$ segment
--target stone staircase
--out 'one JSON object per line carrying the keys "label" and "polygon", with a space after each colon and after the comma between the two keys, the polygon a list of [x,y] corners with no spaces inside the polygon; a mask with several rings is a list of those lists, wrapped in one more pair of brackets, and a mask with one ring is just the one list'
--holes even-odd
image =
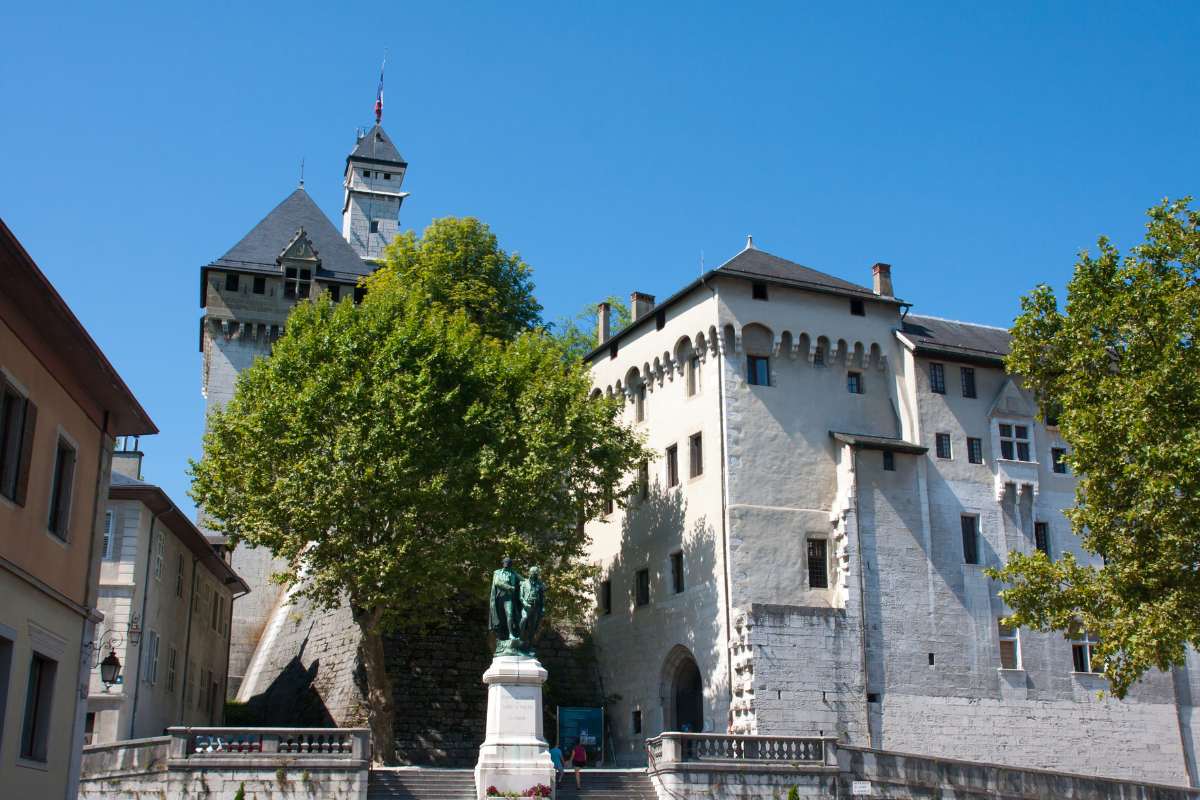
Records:
{"label": "stone staircase", "polygon": [[[471,769],[386,768],[371,770],[367,800],[475,800],[474,774]],[[567,772],[558,788],[557,800],[657,800],[653,785],[644,770],[612,770],[596,769],[583,771],[581,789],[575,789],[573,773]]]}

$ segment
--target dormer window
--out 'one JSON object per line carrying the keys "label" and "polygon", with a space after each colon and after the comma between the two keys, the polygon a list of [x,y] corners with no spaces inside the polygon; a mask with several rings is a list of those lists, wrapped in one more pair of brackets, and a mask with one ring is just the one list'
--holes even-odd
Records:
{"label": "dormer window", "polygon": [[311,280],[311,270],[292,267],[287,267],[285,271],[284,294],[286,298],[305,298],[309,296]]}
{"label": "dormer window", "polygon": [[1031,461],[1030,452],[1029,428],[1025,425],[1014,425],[1006,423],[998,423],[1000,440],[1001,456],[1004,460]]}

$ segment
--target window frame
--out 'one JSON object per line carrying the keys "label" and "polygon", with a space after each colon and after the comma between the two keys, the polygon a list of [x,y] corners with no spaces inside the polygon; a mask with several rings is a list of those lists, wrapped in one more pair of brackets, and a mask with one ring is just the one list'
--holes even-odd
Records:
{"label": "window frame", "polygon": [[[1104,671],[1095,669],[1094,649],[1100,642],[1099,638],[1095,636],[1087,630],[1072,632],[1070,641],[1072,652],[1072,662],[1073,672],[1080,674],[1102,675]],[[1080,669],[1079,653],[1083,655],[1085,669]]]}
{"label": "window frame", "polygon": [[882,467],[883,471],[895,471],[895,455],[893,451],[889,450],[882,450]]}
{"label": "window frame", "polygon": [[1050,559],[1050,535],[1048,521],[1034,521],[1034,546],[1035,550],[1041,551]]}
{"label": "window frame", "polygon": [[929,376],[930,391],[933,393],[946,395],[945,374],[945,365],[941,362],[929,362],[929,368],[928,372]]}
{"label": "window frame", "polygon": [[30,400],[28,392],[11,379],[6,371],[0,369],[0,496],[20,506],[25,504],[34,441],[36,432],[37,406]]}
{"label": "window frame", "polygon": [[762,281],[754,281],[752,284],[752,290],[751,295],[753,300],[764,301],[769,301],[769,294],[767,282]]}
{"label": "window frame", "polygon": [[290,299],[305,299],[311,295],[312,273],[311,268],[285,267],[284,272],[284,297]]}
{"label": "window frame", "polygon": [[103,541],[101,559],[104,561],[113,561],[114,538],[114,531],[115,513],[112,509],[105,510]]}
{"label": "window frame", "polygon": [[236,272],[225,272],[224,292],[240,292],[240,274]]}
{"label": "window frame", "polygon": [[604,579],[600,581],[599,590],[598,605],[602,616],[608,616],[612,614],[612,587],[610,579]]}
{"label": "window frame", "polygon": [[25,702],[19,747],[19,760],[40,764],[47,764],[49,759],[49,743],[52,726],[54,692],[59,661],[34,649],[30,657]]}
{"label": "window frame", "polygon": [[683,553],[680,549],[671,553],[669,557],[671,569],[671,583],[673,594],[682,594],[686,588],[683,560]]}
{"label": "window frame", "polygon": [[[1021,463],[1036,463],[1033,459],[1033,443],[1031,427],[1027,424],[1021,424],[1010,421],[1005,422],[997,421],[997,435],[1000,445],[1001,459]],[[1024,430],[1024,437],[1019,433]],[[1008,434],[1004,433],[1007,428]]]}
{"label": "window frame", "polygon": [[695,397],[700,391],[701,387],[700,358],[697,354],[693,353],[688,360],[686,369],[687,371],[685,387],[687,397]]}
{"label": "window frame", "polygon": [[863,299],[859,298],[852,298],[849,300],[850,308],[850,314],[856,316],[865,317],[865,303]]}
{"label": "window frame", "polygon": [[649,568],[643,568],[636,571],[634,591],[635,597],[635,607],[643,607],[650,604],[650,593],[649,572]]}
{"label": "window frame", "polygon": [[[980,565],[980,540],[981,536],[979,515],[974,514],[960,514],[960,527],[962,546],[963,563],[976,566]],[[970,530],[968,530],[968,520],[970,524]]]}
{"label": "window frame", "polygon": [[[810,536],[806,538],[805,555],[805,574],[809,589],[830,589],[829,549],[827,536]],[[814,553],[815,548],[820,550],[819,554]],[[821,583],[813,579],[819,576]],[[819,563],[819,569],[814,568]]]}
{"label": "window frame", "polygon": [[266,280],[265,276],[253,276],[252,294],[263,295],[266,293]]}
{"label": "window frame", "polygon": [[977,399],[977,388],[975,368],[966,366],[960,366],[960,378],[962,397],[970,399]]}
{"label": "window frame", "polygon": [[177,648],[173,645],[168,646],[167,662],[166,691],[170,693],[174,693],[176,684],[177,673],[176,669],[177,659]]}
{"label": "window frame", "polygon": [[[65,544],[69,541],[71,514],[74,496],[74,486],[78,463],[78,446],[60,430],[57,440],[48,507],[46,526],[48,532]],[[64,462],[63,453],[69,453],[69,462]],[[68,469],[70,474],[63,474]]]}
{"label": "window frame", "polygon": [[[999,643],[1000,669],[1009,670],[1023,670],[1023,665],[1020,641],[1019,628],[1005,625],[998,619],[997,624],[998,641]],[[1005,649],[1004,644],[1010,644],[1011,666],[1006,666]]]}
{"label": "window frame", "polygon": [[703,453],[703,444],[702,431],[689,435],[689,478],[694,479],[702,476],[704,472]]}
{"label": "window frame", "polygon": [[633,735],[641,735],[643,723],[641,709],[635,709],[632,710],[631,719],[631,727]]}
{"label": "window frame", "polygon": [[158,531],[153,544],[154,548],[153,575],[155,580],[161,582],[162,574],[162,570],[165,558],[165,531]]}
{"label": "window frame", "polygon": [[634,393],[635,421],[640,423],[645,421],[645,404],[647,393],[646,383],[642,382],[637,387]]}
{"label": "window frame", "polygon": [[[746,359],[746,380],[749,385],[762,386],[770,386],[770,357],[761,355],[747,354]],[[761,370],[757,369],[761,366]]]}
{"label": "window frame", "polygon": [[1051,447],[1051,456],[1052,472],[1056,474],[1065,475],[1070,475],[1068,466],[1063,459],[1067,454],[1067,449],[1063,447]]}
{"label": "window frame", "polygon": [[[950,434],[945,432],[935,432],[935,455],[937,459],[944,460],[953,460],[953,451],[952,438]],[[943,443],[946,445],[943,451]]]}
{"label": "window frame", "polygon": [[678,458],[678,444],[671,444],[666,448],[665,453],[666,482],[668,488],[673,488],[679,486],[680,480]]}
{"label": "window frame", "polygon": [[635,484],[637,495],[639,500],[644,501],[648,500],[649,496],[650,483],[649,478],[649,464],[648,460],[643,460],[638,466],[638,476]]}
{"label": "window frame", "polygon": [[177,598],[183,598],[184,594],[183,588],[185,581],[185,561],[183,553],[181,551],[177,556],[176,585],[175,593]]}
{"label": "window frame", "polygon": [[968,462],[972,464],[983,464],[982,443],[982,438],[978,437],[967,437],[967,446]]}
{"label": "window frame", "polygon": [[860,371],[847,371],[847,387],[848,393],[856,395],[861,395],[865,393],[863,375]]}

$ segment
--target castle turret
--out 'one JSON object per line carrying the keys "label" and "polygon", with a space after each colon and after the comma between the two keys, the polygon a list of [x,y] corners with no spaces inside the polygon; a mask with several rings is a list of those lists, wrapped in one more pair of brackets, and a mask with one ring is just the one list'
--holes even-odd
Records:
{"label": "castle turret", "polygon": [[342,235],[362,259],[380,260],[384,247],[398,234],[400,206],[408,193],[401,190],[407,164],[381,126],[377,124],[358,138],[355,148],[346,160],[342,222]]}

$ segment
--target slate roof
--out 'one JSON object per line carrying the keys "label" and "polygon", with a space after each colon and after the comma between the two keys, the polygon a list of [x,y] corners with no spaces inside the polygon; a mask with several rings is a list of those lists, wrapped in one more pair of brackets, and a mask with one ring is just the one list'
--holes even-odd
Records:
{"label": "slate roof", "polygon": [[145,486],[149,487],[153,485],[140,480],[130,477],[118,472],[114,471],[111,474],[111,486]]}
{"label": "slate roof", "polygon": [[298,188],[274,209],[226,253],[208,266],[229,269],[278,273],[279,267],[276,260],[293,239],[300,228],[304,228],[321,262],[316,276],[352,279],[373,273],[375,266],[361,259],[303,188]]}
{"label": "slate roof", "polygon": [[347,158],[348,163],[351,160],[393,164],[408,166],[405,160],[381,126],[376,123],[357,143],[355,148]]}
{"label": "slate roof", "polygon": [[945,319],[910,314],[905,317],[900,333],[921,352],[956,357],[962,360],[975,360],[991,363],[1000,362],[1009,352],[1010,335],[1008,331],[1001,328]]}
{"label": "slate roof", "polygon": [[748,247],[718,268],[715,273],[777,281],[803,288],[877,300],[882,299],[870,289],[782,258],[752,247]]}

